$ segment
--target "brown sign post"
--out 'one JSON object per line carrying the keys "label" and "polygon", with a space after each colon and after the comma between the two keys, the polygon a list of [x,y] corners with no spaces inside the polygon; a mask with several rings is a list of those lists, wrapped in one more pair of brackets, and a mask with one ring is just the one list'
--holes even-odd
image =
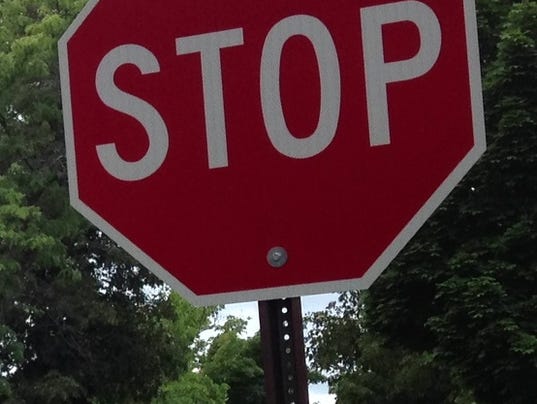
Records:
{"label": "brown sign post", "polygon": [[258,302],[259,310],[260,326],[265,379],[266,404],[308,404],[308,384],[304,345],[303,325],[300,298],[287,298]]}

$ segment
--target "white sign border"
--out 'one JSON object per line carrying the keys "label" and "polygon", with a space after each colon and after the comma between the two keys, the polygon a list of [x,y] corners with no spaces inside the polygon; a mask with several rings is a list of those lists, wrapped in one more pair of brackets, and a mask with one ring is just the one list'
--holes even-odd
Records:
{"label": "white sign border", "polygon": [[483,105],[475,4],[473,0],[464,0],[464,7],[466,30],[466,43],[469,68],[471,101],[474,136],[474,145],[470,151],[401,231],[361,278],[270,288],[205,295],[196,295],[87,205],[79,198],[71,103],[70,84],[67,43],[100,0],[90,0],[78,15],[61,38],[58,44],[60,68],[60,77],[66,148],[70,202],[73,207],[143,265],[149,269],[158,277],[191,303],[198,306],[204,306],[249,301],[273,299],[368,288],[378,277],[416,233],[475,163],[485,151],[486,147]]}

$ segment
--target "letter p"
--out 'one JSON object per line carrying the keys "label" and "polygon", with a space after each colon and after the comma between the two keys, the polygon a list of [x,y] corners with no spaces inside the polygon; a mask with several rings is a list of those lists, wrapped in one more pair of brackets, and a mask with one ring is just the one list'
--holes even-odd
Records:
{"label": "letter p", "polygon": [[[369,136],[371,146],[385,145],[390,143],[390,135],[387,93],[387,83],[406,81],[426,74],[433,66],[437,60],[441,49],[441,30],[437,16],[430,7],[419,1],[410,0],[376,6],[366,7],[361,10],[361,22],[368,116],[369,126]],[[382,33],[382,25],[394,23],[408,21],[416,25],[418,29],[421,43],[417,54],[410,59],[386,63],[385,64]]]}

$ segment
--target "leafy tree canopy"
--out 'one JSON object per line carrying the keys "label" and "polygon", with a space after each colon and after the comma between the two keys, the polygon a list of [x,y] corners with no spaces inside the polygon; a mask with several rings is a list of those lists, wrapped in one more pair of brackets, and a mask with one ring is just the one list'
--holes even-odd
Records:
{"label": "leafy tree canopy", "polygon": [[219,334],[210,341],[210,345],[200,361],[201,373],[207,376],[215,382],[229,386],[227,404],[263,404],[265,395],[262,363],[261,346],[259,334],[248,338],[242,338],[241,334],[245,331],[246,321],[230,315],[224,325],[218,327]]}

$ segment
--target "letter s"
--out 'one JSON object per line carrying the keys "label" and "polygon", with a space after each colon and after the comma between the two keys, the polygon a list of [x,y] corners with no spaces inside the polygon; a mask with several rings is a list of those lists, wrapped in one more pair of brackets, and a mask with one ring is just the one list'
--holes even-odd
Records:
{"label": "letter s", "polygon": [[125,161],[118,153],[115,143],[102,144],[96,146],[98,157],[105,170],[117,179],[125,181],[135,181],[144,179],[155,173],[160,167],[166,158],[169,142],[167,127],[158,111],[146,101],[120,90],[114,82],[114,74],[119,67],[125,64],[133,64],[140,70],[141,74],[155,73],[160,71],[159,63],[154,54],[145,48],[138,45],[129,44],[116,47],[104,56],[98,67],[95,81],[97,92],[103,103],[113,109],[131,116],[140,122],[144,128],[149,139],[149,146],[145,155],[137,161],[133,162]]}

